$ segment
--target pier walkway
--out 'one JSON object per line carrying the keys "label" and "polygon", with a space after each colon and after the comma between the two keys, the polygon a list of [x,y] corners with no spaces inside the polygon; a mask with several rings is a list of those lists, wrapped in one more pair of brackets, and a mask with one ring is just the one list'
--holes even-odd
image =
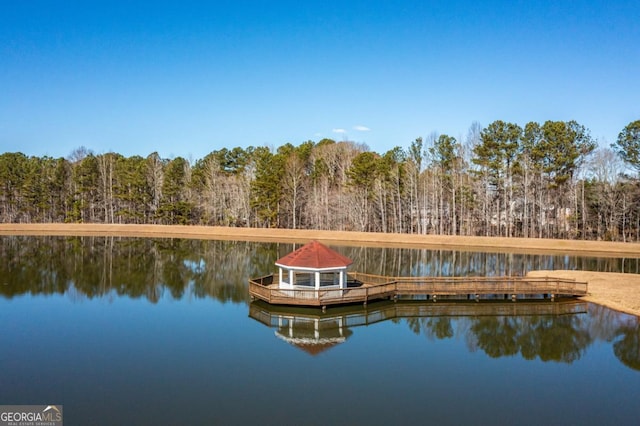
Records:
{"label": "pier walkway", "polygon": [[515,300],[522,298],[541,296],[553,299],[557,297],[574,297],[587,295],[587,283],[564,278],[508,276],[492,277],[390,277],[359,273],[348,273],[347,288],[339,288],[328,283],[321,285],[319,290],[311,289],[307,286],[301,286],[290,289],[279,289],[276,276],[270,275],[249,280],[249,292],[252,298],[262,300],[271,304],[326,307],[332,305],[359,303],[366,304],[374,300],[406,298],[434,300],[443,299],[464,299],[499,298]]}

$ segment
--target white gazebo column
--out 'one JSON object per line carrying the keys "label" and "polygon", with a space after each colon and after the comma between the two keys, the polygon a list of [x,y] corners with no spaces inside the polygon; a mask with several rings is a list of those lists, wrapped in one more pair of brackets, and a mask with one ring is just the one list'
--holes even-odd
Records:
{"label": "white gazebo column", "polygon": [[283,269],[281,266],[279,269],[279,282],[278,286],[281,287],[283,283]]}
{"label": "white gazebo column", "polygon": [[339,273],[339,286],[342,290],[343,289],[346,287],[345,282],[346,282],[345,277],[345,270],[340,270]]}
{"label": "white gazebo column", "polygon": [[315,281],[315,289],[318,290],[320,289],[320,273],[321,272],[317,271],[314,273]]}

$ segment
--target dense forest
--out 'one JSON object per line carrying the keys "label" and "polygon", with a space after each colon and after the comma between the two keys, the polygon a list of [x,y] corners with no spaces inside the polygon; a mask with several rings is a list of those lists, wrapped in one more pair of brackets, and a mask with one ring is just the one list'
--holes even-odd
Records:
{"label": "dense forest", "polygon": [[80,147],[67,158],[29,157],[21,153],[0,154],[0,222],[60,222],[180,224],[346,230],[450,235],[557,238],[626,241],[640,241],[640,181],[636,173],[640,170],[640,120],[627,124],[611,147],[598,147],[586,127],[574,121],[529,122],[523,127],[498,120],[483,128],[475,122],[460,140],[445,134],[417,138],[404,148],[398,146],[384,153],[373,152],[364,144],[326,139],[276,147],[223,148],[193,162],[181,157],[164,159],[157,154],[127,157],[114,152],[97,154]]}

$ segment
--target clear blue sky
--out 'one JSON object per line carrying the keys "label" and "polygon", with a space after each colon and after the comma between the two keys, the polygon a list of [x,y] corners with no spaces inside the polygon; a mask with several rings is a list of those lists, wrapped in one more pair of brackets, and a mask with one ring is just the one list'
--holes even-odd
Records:
{"label": "clear blue sky", "polygon": [[374,1],[176,1],[6,1],[0,5],[0,152],[20,151],[28,155],[64,157],[82,145],[98,153],[113,151],[129,156],[157,152],[163,157],[201,158],[212,151],[224,147],[296,144],[325,137],[359,141],[382,153],[396,146],[406,147],[417,137],[436,132],[463,137],[474,120],[485,126],[497,119],[523,124],[529,121],[577,120],[605,145],[613,142],[624,126],[640,117],[640,6],[639,1]]}

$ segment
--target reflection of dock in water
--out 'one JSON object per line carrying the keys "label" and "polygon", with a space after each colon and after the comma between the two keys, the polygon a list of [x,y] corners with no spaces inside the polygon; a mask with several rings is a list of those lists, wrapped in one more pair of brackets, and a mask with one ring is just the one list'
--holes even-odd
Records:
{"label": "reflection of dock in water", "polygon": [[588,302],[568,300],[555,302],[545,301],[525,301],[517,303],[503,302],[449,302],[430,303],[418,302],[383,302],[373,303],[366,306],[344,306],[332,308],[325,311],[315,308],[308,308],[270,305],[261,301],[252,302],[249,306],[249,316],[254,319],[275,330],[276,336],[308,353],[315,355],[344,342],[352,334],[351,327],[365,326],[392,319],[439,317],[519,316],[550,316],[569,315],[587,313]]}

